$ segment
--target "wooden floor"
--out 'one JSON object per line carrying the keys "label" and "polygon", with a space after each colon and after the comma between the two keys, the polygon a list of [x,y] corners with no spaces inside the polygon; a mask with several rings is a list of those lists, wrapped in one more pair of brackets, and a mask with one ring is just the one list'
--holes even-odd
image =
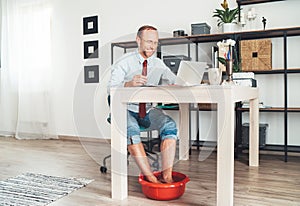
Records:
{"label": "wooden floor", "polygon": [[[111,200],[110,169],[106,175],[99,172],[99,167],[104,157],[111,152],[109,143],[101,141],[88,141],[54,140],[16,140],[12,138],[4,138],[0,137],[0,180],[15,176],[27,172],[33,172],[51,175],[71,177],[83,177],[95,180],[85,187],[70,194],[51,204],[51,206],[75,206],[120,205],[124,206],[128,205],[133,206],[141,205],[145,206],[149,205],[153,206],[162,205],[215,205],[216,201],[216,152],[210,153],[207,149],[200,152],[201,161],[198,161],[199,156],[199,152],[194,149],[189,161],[178,161],[177,159],[173,170],[181,172],[189,176],[191,180],[187,183],[185,194],[179,199],[171,201],[156,201],[145,198],[141,190],[136,173],[138,173],[136,166],[131,161],[129,164],[129,198],[123,201],[115,201]],[[245,205],[249,206],[254,205],[268,205],[276,206],[289,205],[293,206],[300,205],[300,157],[298,154],[289,157],[289,161],[285,163],[281,154],[260,154],[260,167],[256,168],[247,167],[248,159],[246,153],[235,160],[234,205]]]}

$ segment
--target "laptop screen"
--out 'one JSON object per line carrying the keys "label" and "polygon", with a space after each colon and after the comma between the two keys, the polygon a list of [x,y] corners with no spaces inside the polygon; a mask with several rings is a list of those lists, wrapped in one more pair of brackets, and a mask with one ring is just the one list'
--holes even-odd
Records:
{"label": "laptop screen", "polygon": [[185,61],[181,61],[179,67],[175,83],[176,85],[187,86],[197,85],[201,84],[202,79],[205,71],[208,67],[206,62]]}

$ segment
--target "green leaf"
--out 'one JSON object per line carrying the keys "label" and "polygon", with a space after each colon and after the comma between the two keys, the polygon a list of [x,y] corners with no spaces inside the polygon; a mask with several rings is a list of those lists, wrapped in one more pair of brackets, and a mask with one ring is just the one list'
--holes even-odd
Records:
{"label": "green leaf", "polygon": [[226,62],[225,58],[221,57],[219,57],[217,58],[219,62],[225,66],[226,66]]}
{"label": "green leaf", "polygon": [[215,9],[213,17],[214,17],[218,18],[217,23],[218,21],[218,26],[222,25],[224,23],[234,23],[237,18],[238,12],[239,14],[240,9],[238,7],[236,8],[231,10],[228,8],[222,10],[220,9]]}
{"label": "green leaf", "polygon": [[[234,53],[235,57],[233,61],[233,72],[239,72],[240,70],[240,61],[238,59],[236,50],[234,48]],[[218,57],[218,59],[217,57],[218,61],[226,67],[226,59],[222,57]]]}

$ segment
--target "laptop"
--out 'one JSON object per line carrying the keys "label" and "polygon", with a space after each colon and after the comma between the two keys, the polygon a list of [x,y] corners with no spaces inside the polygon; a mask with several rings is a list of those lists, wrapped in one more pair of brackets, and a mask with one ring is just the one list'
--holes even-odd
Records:
{"label": "laptop", "polygon": [[201,82],[203,78],[204,73],[208,67],[207,63],[206,62],[186,61],[181,61],[179,67],[176,78],[175,85],[186,86],[190,86],[197,85],[201,84]]}

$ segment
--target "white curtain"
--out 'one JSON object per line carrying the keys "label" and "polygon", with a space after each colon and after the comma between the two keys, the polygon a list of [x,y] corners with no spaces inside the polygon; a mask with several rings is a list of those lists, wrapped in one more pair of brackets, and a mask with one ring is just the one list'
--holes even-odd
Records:
{"label": "white curtain", "polygon": [[52,97],[51,87],[52,81],[51,52],[51,9],[48,0],[2,0],[2,27],[1,62],[0,103],[0,133],[6,134],[9,133],[14,135],[19,139],[34,139],[57,138],[53,116],[51,96]]}

